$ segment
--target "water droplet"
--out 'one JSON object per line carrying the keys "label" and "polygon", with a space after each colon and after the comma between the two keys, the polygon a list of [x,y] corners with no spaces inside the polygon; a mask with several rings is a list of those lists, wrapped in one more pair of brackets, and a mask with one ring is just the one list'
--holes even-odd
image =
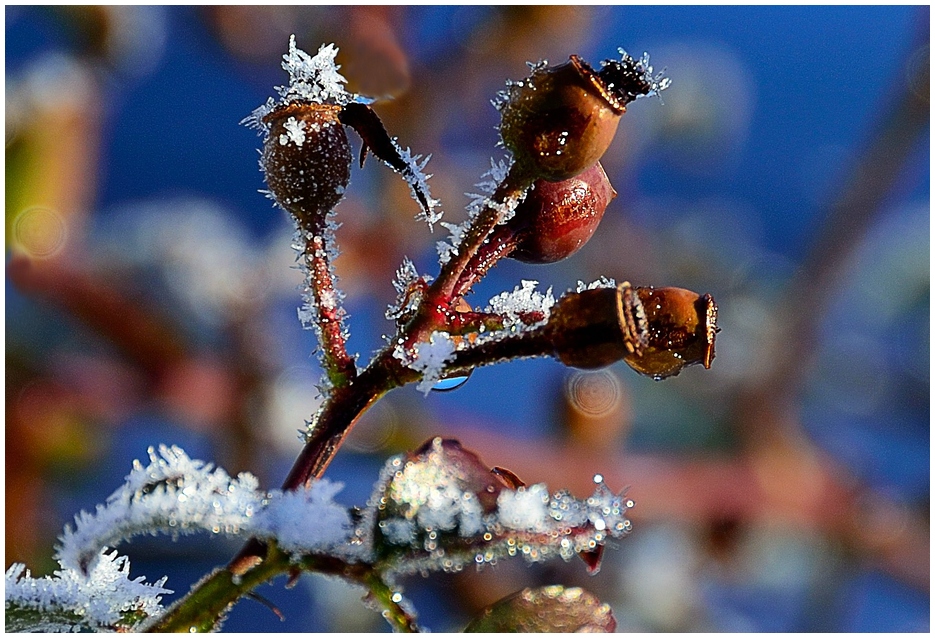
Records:
{"label": "water droplet", "polygon": [[455,390],[465,384],[473,372],[473,370],[466,375],[444,378],[440,380],[432,387],[432,391],[443,392]]}

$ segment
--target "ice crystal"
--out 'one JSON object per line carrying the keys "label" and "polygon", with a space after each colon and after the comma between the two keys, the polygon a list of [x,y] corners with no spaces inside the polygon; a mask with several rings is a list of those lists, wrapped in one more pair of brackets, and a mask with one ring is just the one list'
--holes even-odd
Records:
{"label": "ice crystal", "polygon": [[419,281],[425,284],[431,283],[431,276],[425,275],[420,277],[412,261],[407,256],[397,270],[393,285],[397,293],[397,300],[387,308],[385,315],[388,320],[395,320],[414,312],[421,300],[422,295],[418,288]]}
{"label": "ice crystal", "polygon": [[287,133],[280,135],[279,142],[282,145],[287,145],[290,140],[297,146],[301,147],[304,143],[306,136],[304,129],[304,122],[298,121],[293,117],[289,117],[285,123],[284,127]]}
{"label": "ice crystal", "polygon": [[[498,314],[504,317],[506,329],[523,326],[530,328],[544,324],[549,319],[551,308],[555,302],[551,286],[544,294],[534,290],[538,282],[534,280],[524,280],[511,292],[505,292],[493,297],[485,311]],[[531,315],[537,319],[531,323],[524,320]]]}
{"label": "ice crystal", "polygon": [[276,87],[280,97],[278,102],[270,98],[240,123],[264,132],[268,131],[268,125],[262,120],[279,105],[297,101],[344,106],[352,102],[369,103],[374,100],[347,91],[344,86],[347,81],[338,71],[340,67],[334,62],[339,49],[334,44],[322,45],[316,55],[312,56],[296,46],[294,34],[290,38],[288,53],[283,55],[282,67],[289,73],[289,85]]}
{"label": "ice crystal", "polygon": [[441,264],[445,264],[454,256],[459,254],[459,248],[464,236],[478,215],[486,208],[496,209],[499,213],[498,224],[504,223],[512,217],[521,198],[511,197],[504,202],[496,202],[492,200],[491,196],[506,177],[513,163],[512,158],[498,160],[490,159],[491,167],[481,176],[482,181],[474,185],[480,191],[476,193],[465,193],[471,200],[466,208],[468,216],[465,221],[458,225],[441,222],[443,226],[449,231],[449,236],[446,240],[436,242],[436,249]]}
{"label": "ice crystal", "polygon": [[380,531],[374,546],[380,554],[398,556],[387,563],[392,571],[407,573],[437,570],[456,571],[471,563],[479,565],[494,563],[500,558],[521,555],[532,562],[558,556],[568,561],[581,552],[595,550],[610,538],[622,538],[632,529],[626,514],[633,503],[610,491],[601,481],[588,499],[577,499],[565,490],[550,494],[543,483],[511,490],[496,481],[473,454],[464,450],[455,442],[435,438],[417,457],[397,456],[387,462],[370,500],[362,526]]}
{"label": "ice crystal", "polygon": [[602,275],[599,279],[587,284],[580,280],[577,283],[575,291],[576,293],[580,293],[589,290],[601,288],[615,288],[617,284],[613,278],[608,278]]}
{"label": "ice crystal", "polygon": [[[174,592],[164,588],[165,577],[150,585],[143,577],[129,579],[130,566],[128,558],[102,548],[98,554],[93,567],[87,574],[64,565],[51,576],[33,578],[24,564],[15,563],[7,571],[5,577],[6,631],[57,632],[114,630],[118,624],[133,630],[135,623],[124,624],[126,614],[133,614],[137,623],[142,620],[138,615],[154,616],[162,613],[161,596]],[[19,614],[20,610],[38,612],[43,620],[37,622],[27,614]]]}
{"label": "ice crystal", "polygon": [[[410,148],[403,149],[398,143],[396,138],[392,138],[392,143],[406,167],[400,173],[409,186],[412,197],[421,203],[419,195],[423,194],[425,198],[425,208],[416,216],[417,220],[426,221],[431,231],[434,224],[440,221],[443,215],[441,210],[434,210],[441,202],[431,197],[427,181],[433,175],[424,173],[424,169],[432,155],[427,156],[423,159],[422,155],[412,155]],[[395,170],[394,166],[387,160],[386,165]]]}
{"label": "ice crystal", "polygon": [[455,343],[447,332],[435,331],[430,336],[428,341],[416,344],[412,349],[411,355],[407,357],[399,348],[393,355],[402,360],[408,367],[421,373],[423,377],[416,387],[426,395],[441,378],[445,365],[452,357],[456,348]]}
{"label": "ice crystal", "polygon": [[665,76],[665,68],[653,76],[653,68],[649,62],[649,55],[647,51],[643,53],[639,60],[635,60],[622,48],[618,48],[618,53],[620,54],[622,62],[634,61],[637,72],[643,73],[643,79],[650,87],[649,92],[644,95],[639,94],[634,96],[637,99],[641,97],[658,95],[665,90],[671,85],[671,79]]}
{"label": "ice crystal", "polygon": [[150,447],[148,466],[136,461],[124,484],[91,514],[83,511],[76,516],[74,527],[66,526],[56,555],[63,567],[88,573],[95,568],[94,562],[101,547],[111,546],[137,535],[165,533],[176,535],[202,531],[229,536],[252,536],[277,539],[283,533],[284,546],[293,551],[323,551],[332,549],[348,537],[350,527],[348,516],[331,498],[342,487],[323,480],[315,483],[309,490],[286,494],[276,491],[268,493],[259,491],[257,479],[246,472],[233,479],[223,470],[203,461],[190,459],[181,448],[160,446],[158,453]]}
{"label": "ice crystal", "polygon": [[549,494],[544,484],[536,484],[527,488],[521,487],[514,491],[506,490],[501,493],[498,499],[499,516],[501,524],[510,529],[526,531],[543,531],[549,520]]}

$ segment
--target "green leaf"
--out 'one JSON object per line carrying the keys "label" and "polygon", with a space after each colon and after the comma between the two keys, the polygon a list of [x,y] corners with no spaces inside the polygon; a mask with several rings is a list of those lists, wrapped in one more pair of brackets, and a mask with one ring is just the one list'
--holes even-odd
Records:
{"label": "green leaf", "polygon": [[580,588],[554,585],[532,589],[525,589],[501,600],[486,609],[482,616],[472,622],[465,628],[465,632],[513,632],[534,633],[581,632],[594,633],[613,632],[616,627],[616,621],[609,605],[601,603],[594,595]]}

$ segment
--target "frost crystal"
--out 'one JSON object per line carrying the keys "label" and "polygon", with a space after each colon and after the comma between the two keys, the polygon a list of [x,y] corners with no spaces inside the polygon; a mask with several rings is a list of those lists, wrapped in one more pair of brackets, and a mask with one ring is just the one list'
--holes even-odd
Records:
{"label": "frost crystal", "polygon": [[506,557],[520,555],[532,562],[558,556],[568,561],[581,552],[596,550],[610,538],[621,538],[631,531],[631,524],[626,515],[633,502],[613,493],[600,481],[590,498],[580,500],[563,490],[550,495],[544,483],[511,490],[494,478],[474,454],[463,449],[457,442],[436,438],[415,456],[401,455],[387,461],[361,524],[364,528],[378,533],[372,541],[377,555],[395,557],[386,559],[390,571],[408,573],[433,570],[456,571],[469,564],[489,564]]}
{"label": "frost crystal", "polygon": [[322,480],[314,484],[309,490],[287,494],[277,491],[267,493],[259,491],[257,479],[246,472],[233,479],[223,470],[203,461],[190,459],[181,448],[160,446],[158,454],[150,447],[150,463],[145,467],[137,460],[124,484],[91,514],[83,511],[76,516],[74,528],[66,525],[56,557],[64,568],[84,572],[93,571],[101,547],[114,546],[121,541],[142,534],[168,533],[174,535],[203,531],[230,536],[255,536],[263,538],[276,538],[283,533],[284,546],[293,551],[320,551],[333,549],[348,537],[350,524],[347,513],[332,501],[332,497],[342,486]]}
{"label": "frost crystal", "polygon": [[[290,36],[289,50],[283,57],[282,67],[289,73],[289,85],[276,88],[280,96],[278,103],[270,98],[240,123],[264,132],[268,131],[268,127],[262,119],[279,105],[298,100],[321,104],[332,104],[342,106],[352,102],[369,103],[373,100],[347,91],[343,85],[348,81],[337,71],[340,67],[334,63],[338,50],[334,44],[322,45],[316,55],[312,56],[296,47],[295,36]],[[300,147],[302,142],[296,142]]]}
{"label": "frost crystal", "polygon": [[[665,68],[653,76],[653,68],[649,62],[649,53],[645,51],[636,63],[636,70],[642,72],[644,81],[651,86],[649,91],[645,96],[659,95],[662,91],[667,89],[671,84],[671,79],[665,76]],[[618,48],[618,52],[621,57],[621,61],[625,62],[633,58],[622,48]],[[643,95],[636,95],[635,98],[645,97]]]}
{"label": "frost crystal", "polygon": [[500,522],[506,527],[517,530],[528,531],[543,531],[549,520],[549,494],[544,484],[538,484],[525,488],[521,487],[514,491],[503,491],[498,498],[498,503]]}
{"label": "frost crystal", "polygon": [[394,355],[412,369],[422,373],[422,378],[416,388],[426,395],[441,378],[443,373],[445,364],[450,360],[456,349],[456,345],[447,332],[435,331],[430,336],[428,341],[416,344],[412,350],[411,356],[407,357],[398,347]]}
{"label": "frost crystal", "polygon": [[397,270],[393,285],[397,292],[397,298],[395,303],[388,306],[385,315],[388,320],[396,320],[415,311],[421,300],[421,291],[417,289],[418,282],[431,283],[432,278],[428,275],[420,277],[412,261],[407,256]]}
{"label": "frost crystal", "polygon": [[[152,616],[162,614],[161,595],[174,593],[164,588],[165,577],[153,584],[145,583],[143,576],[130,581],[129,574],[130,567],[128,558],[106,550],[100,550],[93,568],[87,573],[63,566],[51,576],[33,578],[24,564],[15,563],[7,571],[5,577],[6,631],[56,632],[113,630],[119,624],[132,630],[142,617],[128,623],[122,623],[124,615],[131,613]],[[34,614],[19,614],[30,610],[40,613],[42,620],[36,623]]]}
{"label": "frost crystal", "polygon": [[[402,149],[395,137],[391,141],[407,168],[400,173],[409,186],[411,194],[416,201],[420,201],[419,194],[424,194],[426,208],[416,215],[416,219],[427,222],[431,231],[433,224],[440,221],[443,215],[442,211],[436,211],[435,207],[439,205],[440,201],[431,197],[427,181],[433,175],[424,173],[424,169],[431,158],[431,154],[423,159],[421,155],[412,156],[410,148]],[[396,169],[390,162],[384,162],[391,168]]]}
{"label": "frost crystal", "polygon": [[[505,327],[510,328],[524,325],[530,328],[542,325],[549,319],[551,307],[555,304],[551,286],[544,294],[536,291],[535,288],[538,282],[534,280],[524,280],[511,292],[505,292],[493,297],[485,311],[502,315],[505,319]],[[535,317],[535,321],[529,322],[525,320],[531,315]]]}
{"label": "frost crystal", "polygon": [[507,175],[513,163],[512,157],[497,161],[491,158],[491,168],[482,175],[482,181],[474,185],[480,193],[465,193],[471,200],[467,207],[468,217],[465,221],[458,225],[441,223],[449,232],[449,237],[444,241],[440,241],[435,244],[441,265],[447,263],[453,256],[458,254],[458,249],[466,233],[479,214],[486,208],[490,207],[498,210],[500,216],[497,223],[502,224],[512,218],[516,207],[522,199],[510,197],[506,202],[500,203],[494,202],[490,197]]}
{"label": "frost crystal", "polygon": [[294,117],[289,117],[284,125],[287,134],[280,135],[279,142],[282,145],[287,145],[290,139],[296,146],[301,147],[304,143],[306,136],[304,130],[304,122],[297,121]]}
{"label": "frost crystal", "polygon": [[580,280],[577,283],[575,291],[576,293],[580,293],[589,290],[601,288],[615,288],[617,284],[613,278],[608,278],[602,275],[599,279],[587,284]]}

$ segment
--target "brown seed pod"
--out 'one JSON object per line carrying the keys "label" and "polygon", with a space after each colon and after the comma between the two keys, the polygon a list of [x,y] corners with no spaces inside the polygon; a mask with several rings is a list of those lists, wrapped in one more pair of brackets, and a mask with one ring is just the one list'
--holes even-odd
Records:
{"label": "brown seed pod", "polygon": [[577,252],[590,239],[600,222],[607,206],[617,194],[611,185],[599,161],[593,166],[576,176],[559,182],[537,180],[524,201],[517,206],[514,217],[505,225],[516,233],[516,247],[509,257],[527,263],[547,264],[562,260]]}
{"label": "brown seed pod", "polygon": [[607,287],[566,294],[552,308],[546,328],[556,357],[566,365],[578,368],[589,369],[604,367],[641,351],[646,331],[641,302],[634,289],[626,281],[615,288]]}
{"label": "brown seed pod", "polygon": [[642,287],[635,289],[644,310],[647,329],[645,346],[640,351],[629,354],[624,359],[633,369],[643,374],[659,379],[678,374],[684,366],[700,363],[709,369],[714,356],[715,336],[717,332],[717,306],[710,294],[701,295],[685,289],[670,287],[660,288]]}
{"label": "brown seed pod", "polygon": [[509,84],[498,105],[501,111],[500,133],[505,145],[513,154],[517,165],[536,179],[559,181],[575,176],[596,163],[606,151],[613,139],[621,116],[626,111],[626,105],[638,96],[652,94],[665,88],[668,81],[652,78],[647,58],[638,61],[624,54],[622,61],[606,61],[599,72],[594,71],[587,62],[574,55],[565,63],[554,67],[536,68],[531,76],[523,81]]}
{"label": "brown seed pod", "polygon": [[714,356],[714,344],[717,331],[717,307],[710,294],[701,295],[681,288],[634,288],[625,282],[614,288],[598,288],[565,295],[553,306],[547,327],[548,337],[556,357],[566,365],[587,369],[604,367],[622,359],[637,372],[658,379],[678,374],[684,366],[700,363],[709,369]]}
{"label": "brown seed pod", "polygon": [[316,234],[322,232],[326,216],[340,200],[350,179],[351,149],[346,133],[339,117],[342,107],[329,104],[308,103],[296,101],[278,106],[262,119],[269,128],[262,149],[261,164],[269,190],[277,202],[297,219],[303,229]]}

